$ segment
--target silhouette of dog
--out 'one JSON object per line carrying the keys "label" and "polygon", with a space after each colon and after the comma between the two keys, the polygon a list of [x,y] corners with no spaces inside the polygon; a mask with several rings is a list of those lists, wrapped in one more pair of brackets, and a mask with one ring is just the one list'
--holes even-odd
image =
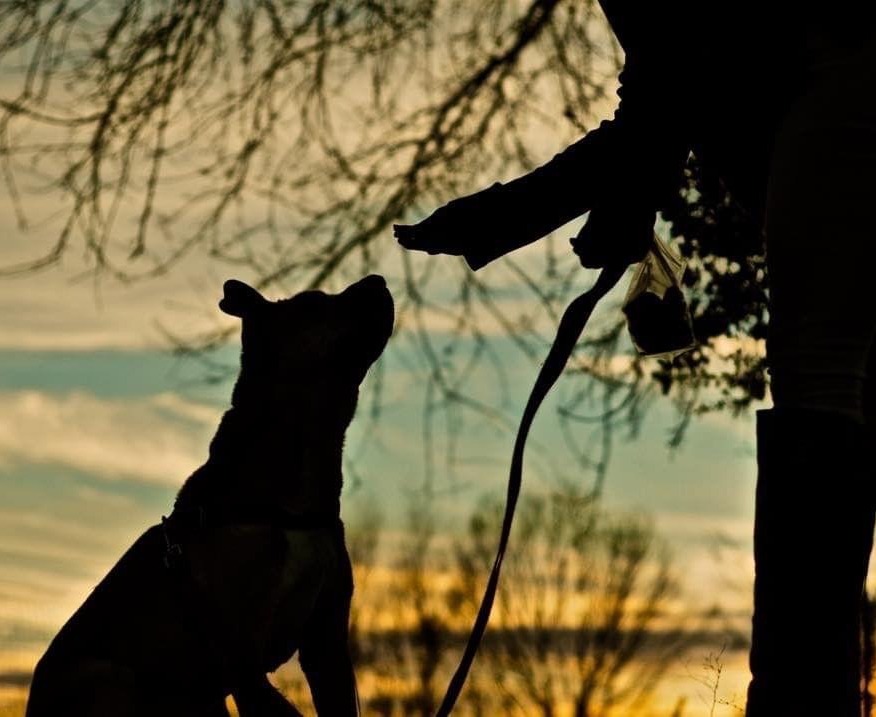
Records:
{"label": "silhouette of dog", "polygon": [[313,290],[273,303],[241,281],[226,281],[220,309],[242,319],[241,369],[227,410],[210,445],[208,460],[183,484],[170,517],[147,530],[118,562],[56,636],[35,670],[26,716],[115,717],[226,717],[225,697],[232,692],[242,716],[300,715],[265,678],[297,651],[319,715],[343,716],[357,714],[355,681],[347,644],[349,608],[353,588],[352,573],[339,516],[343,437],[355,411],[359,384],[388,341],[394,318],[392,299],[382,278],[372,274],[334,296]]}

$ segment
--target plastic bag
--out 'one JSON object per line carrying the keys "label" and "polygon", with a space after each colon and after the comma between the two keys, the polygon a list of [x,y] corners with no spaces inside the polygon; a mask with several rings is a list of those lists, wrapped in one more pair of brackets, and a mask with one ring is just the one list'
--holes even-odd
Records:
{"label": "plastic bag", "polygon": [[641,355],[672,359],[696,346],[690,313],[681,288],[681,281],[686,265],[682,258],[675,255],[663,241],[655,235],[653,245],[644,259],[636,267],[622,307],[628,322],[628,327],[634,346]]}

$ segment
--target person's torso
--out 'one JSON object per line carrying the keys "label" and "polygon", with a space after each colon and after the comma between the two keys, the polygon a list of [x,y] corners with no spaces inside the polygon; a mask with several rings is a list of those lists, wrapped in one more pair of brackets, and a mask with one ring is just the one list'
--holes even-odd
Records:
{"label": "person's torso", "polygon": [[706,171],[721,175],[741,201],[757,212],[762,204],[773,139],[790,104],[805,91],[813,70],[821,63],[858,52],[873,35],[876,24],[876,3],[842,0],[807,11],[803,5],[765,0],[678,0],[662,3],[633,4],[626,0],[600,0],[630,61],[653,67],[652,103],[657,110],[662,104],[675,113],[673,120],[682,126]]}

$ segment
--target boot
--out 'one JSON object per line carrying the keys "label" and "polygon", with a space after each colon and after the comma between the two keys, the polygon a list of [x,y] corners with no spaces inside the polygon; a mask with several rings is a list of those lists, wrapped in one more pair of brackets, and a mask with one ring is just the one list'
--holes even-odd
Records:
{"label": "boot", "polygon": [[747,717],[862,717],[861,606],[874,525],[873,479],[866,428],[850,418],[827,412],[781,408],[757,413],[758,473],[754,538],[755,570],[754,609],[750,663],[752,678],[748,692]]}

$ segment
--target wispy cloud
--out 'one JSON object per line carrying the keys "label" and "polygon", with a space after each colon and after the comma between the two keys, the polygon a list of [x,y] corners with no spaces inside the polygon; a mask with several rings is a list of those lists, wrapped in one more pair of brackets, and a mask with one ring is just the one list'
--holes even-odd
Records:
{"label": "wispy cloud", "polygon": [[87,393],[75,391],[61,395],[32,390],[0,392],[0,466],[20,463],[64,465],[105,479],[131,479],[177,486],[205,458],[207,442],[221,414],[218,409],[188,401],[173,394],[161,394],[140,399],[103,399]]}
{"label": "wispy cloud", "polygon": [[[75,281],[77,267],[67,266],[21,279],[0,281],[0,306],[3,314],[0,335],[0,349],[57,350],[81,350],[103,348],[133,348],[166,347],[168,342],[158,327],[158,322],[183,335],[195,335],[199,332],[225,326],[229,323],[216,308],[223,280],[229,276],[227,271],[215,266],[197,267],[186,264],[170,275],[145,282],[123,285],[106,278],[93,281]],[[0,265],[10,264],[5,251],[0,251]]]}

